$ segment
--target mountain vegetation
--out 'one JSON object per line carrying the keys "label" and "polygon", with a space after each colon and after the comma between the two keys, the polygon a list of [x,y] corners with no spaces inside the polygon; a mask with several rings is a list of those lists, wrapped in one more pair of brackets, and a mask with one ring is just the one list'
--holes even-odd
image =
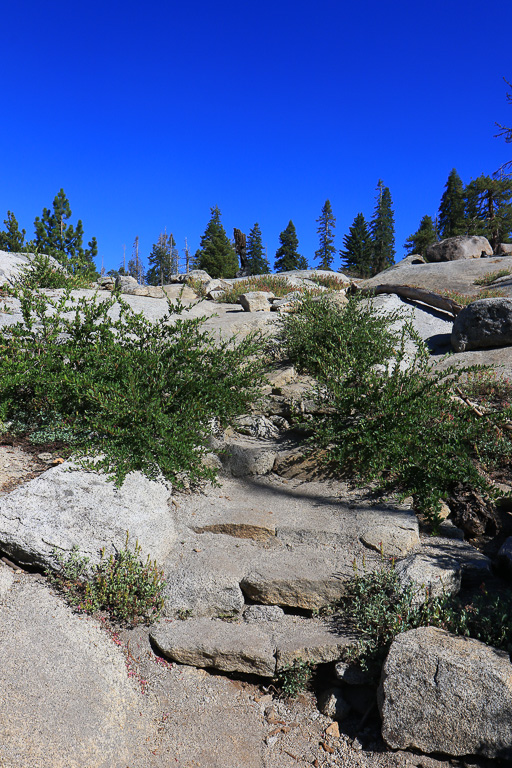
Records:
{"label": "mountain vegetation", "polygon": [[282,272],[303,269],[308,269],[307,261],[304,256],[300,255],[297,250],[299,243],[295,227],[292,220],[290,220],[285,230],[282,231],[279,237],[280,246],[276,252],[275,265],[275,272]]}

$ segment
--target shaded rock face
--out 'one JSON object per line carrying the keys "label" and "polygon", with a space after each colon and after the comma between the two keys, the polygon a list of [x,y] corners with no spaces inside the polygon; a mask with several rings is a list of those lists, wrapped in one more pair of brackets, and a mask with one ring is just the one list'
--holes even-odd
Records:
{"label": "shaded rock face", "polygon": [[398,636],[393,643],[384,666],[379,691],[379,707],[382,719],[382,734],[386,743],[393,749],[414,748],[426,753],[439,752],[454,756],[481,755],[491,758],[512,758],[512,667],[508,655],[476,640],[454,636],[444,631],[430,627],[424,627]]}
{"label": "shaded rock face", "polygon": [[458,237],[448,238],[437,243],[430,245],[426,250],[426,257],[429,262],[451,261],[465,259],[471,259],[494,255],[489,241],[485,237],[475,236],[456,236]]}
{"label": "shaded rock face", "polygon": [[452,329],[451,342],[453,349],[457,352],[464,352],[469,350],[508,346],[512,345],[512,299],[503,298],[479,299],[466,307],[456,316]]}
{"label": "shaded rock face", "polygon": [[461,583],[461,564],[453,558],[420,554],[414,554],[409,556],[396,565],[396,571],[403,587],[410,587],[414,590],[413,605],[422,605],[428,597],[434,597],[446,594],[456,594],[460,591]]}

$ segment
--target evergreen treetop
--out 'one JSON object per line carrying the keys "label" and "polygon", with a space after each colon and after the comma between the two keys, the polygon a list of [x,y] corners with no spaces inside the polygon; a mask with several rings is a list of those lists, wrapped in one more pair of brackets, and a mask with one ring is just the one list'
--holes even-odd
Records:
{"label": "evergreen treetop", "polygon": [[372,242],[370,230],[363,214],[359,212],[349,230],[348,234],[344,236],[343,241],[344,249],[340,251],[346,269],[352,271],[358,276],[365,278],[370,277],[372,264]]}
{"label": "evergreen treetop", "polygon": [[178,266],[179,255],[172,232],[168,237],[165,231],[160,234],[156,243],[152,245],[152,250],[148,258],[149,269],[146,274],[146,282],[150,285],[165,285],[171,283],[171,276],[179,271]]}
{"label": "evergreen treetop", "polygon": [[285,230],[280,233],[279,240],[281,244],[276,252],[275,271],[280,272],[290,271],[308,268],[306,259],[298,253],[297,248],[299,243],[295,227],[291,219]]}
{"label": "evergreen treetop", "polygon": [[377,187],[376,204],[373,218],[371,224],[372,246],[372,256],[371,273],[374,275],[394,264],[395,247],[394,224],[394,213],[392,209],[392,202],[389,188],[384,186],[383,180],[379,180]]}
{"label": "evergreen treetop", "polygon": [[466,219],[467,233],[471,235],[481,235],[487,238],[495,252],[500,242],[508,242],[512,231],[512,179],[505,177],[501,179],[494,179],[489,176],[481,175],[469,183],[465,189],[466,209]]}
{"label": "evergreen treetop", "polygon": [[438,237],[435,224],[430,215],[425,215],[421,220],[418,230],[409,236],[404,244],[406,251],[406,255],[418,254],[424,257],[428,246],[438,241]]}
{"label": "evergreen treetop", "polygon": [[441,239],[445,239],[459,235],[465,234],[466,230],[465,210],[464,189],[462,181],[455,168],[453,168],[450,173],[440,203],[438,221],[439,235]]}
{"label": "evergreen treetop", "polygon": [[230,278],[235,277],[239,267],[238,259],[235,250],[226,233],[221,222],[221,213],[218,207],[214,205],[211,209],[211,217],[200,242],[200,247],[195,254],[194,267],[205,270],[212,278]]}
{"label": "evergreen treetop", "polygon": [[89,250],[83,250],[83,226],[80,219],[75,226],[67,223],[72,214],[69,202],[62,188],[54,198],[52,210],[44,207],[41,218],[36,217],[34,224],[35,230],[35,246],[39,252],[52,256],[74,274],[92,275],[96,272],[93,257],[97,254],[97,245],[95,237],[89,244]]}
{"label": "evergreen treetop", "polygon": [[23,228],[20,232],[18,223],[14,215],[11,211],[7,211],[7,218],[3,221],[6,226],[6,231],[0,231],[0,250],[10,252],[19,253],[25,251],[25,238],[26,232]]}
{"label": "evergreen treetop", "polygon": [[262,241],[262,234],[259,224],[257,222],[250,231],[247,240],[247,261],[251,276],[252,275],[266,274],[270,272],[270,267],[268,261],[265,256]]}
{"label": "evergreen treetop", "polygon": [[319,249],[315,253],[315,259],[319,260],[318,268],[325,270],[331,269],[332,262],[336,251],[334,244],[334,236],[333,232],[336,220],[333,214],[331,205],[329,200],[326,200],[322,209],[320,217],[316,220],[319,225],[317,232],[318,232],[320,243]]}

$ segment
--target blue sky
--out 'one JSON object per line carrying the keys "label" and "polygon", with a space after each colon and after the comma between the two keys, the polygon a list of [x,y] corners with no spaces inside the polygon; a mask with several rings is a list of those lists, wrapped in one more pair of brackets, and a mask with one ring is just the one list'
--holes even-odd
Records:
{"label": "blue sky", "polygon": [[166,226],[182,250],[186,239],[194,253],[215,205],[219,206],[228,236],[236,226],[247,233],[257,220],[272,263],[280,233],[292,218],[299,238],[299,250],[311,263],[318,244],[316,220],[326,199],[330,199],[336,220],[337,249],[358,211],[371,218],[378,178],[390,188],[395,212],[397,260],[403,256],[403,244],[425,214],[435,215],[450,168],[456,167],[464,183],[512,158],[512,146],[495,137],[495,120],[512,126],[512,106],[507,104],[504,77],[512,81],[512,64],[508,41],[512,20],[511,0],[484,3],[473,0],[344,1],[252,0],[114,2],[110,0],[81,2],[19,0],[2,8],[0,159],[0,224],[10,209],[32,238],[34,220],[63,187],[70,201],[74,222],[81,217],[87,240],[96,235],[105,269],[117,268],[138,234],[143,258]]}

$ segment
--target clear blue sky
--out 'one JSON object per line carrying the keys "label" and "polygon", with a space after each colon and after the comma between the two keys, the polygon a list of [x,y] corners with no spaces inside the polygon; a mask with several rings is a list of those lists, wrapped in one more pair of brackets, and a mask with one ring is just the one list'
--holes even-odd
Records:
{"label": "clear blue sky", "polygon": [[106,269],[119,267],[125,243],[128,256],[137,234],[144,259],[165,226],[182,249],[186,236],[193,253],[216,204],[229,237],[236,226],[246,232],[259,221],[272,263],[280,233],[292,218],[299,236],[299,250],[311,263],[318,244],[316,220],[326,199],[330,199],[336,220],[336,246],[342,248],[342,239],[359,210],[371,219],[378,178],[390,188],[395,212],[397,260],[403,256],[403,244],[425,214],[435,215],[450,169],[455,166],[464,182],[482,173],[491,173],[512,156],[512,146],[495,137],[495,120],[512,126],[512,106],[507,104],[505,78],[512,80],[509,38],[512,25],[512,0],[402,0],[346,2],[342,0],[231,0],[175,2],[171,0],[78,2],[20,0],[2,5],[0,159],[0,225],[10,209],[32,238],[34,220],[63,187],[70,201],[74,221],[82,218],[86,241],[95,234]]}

